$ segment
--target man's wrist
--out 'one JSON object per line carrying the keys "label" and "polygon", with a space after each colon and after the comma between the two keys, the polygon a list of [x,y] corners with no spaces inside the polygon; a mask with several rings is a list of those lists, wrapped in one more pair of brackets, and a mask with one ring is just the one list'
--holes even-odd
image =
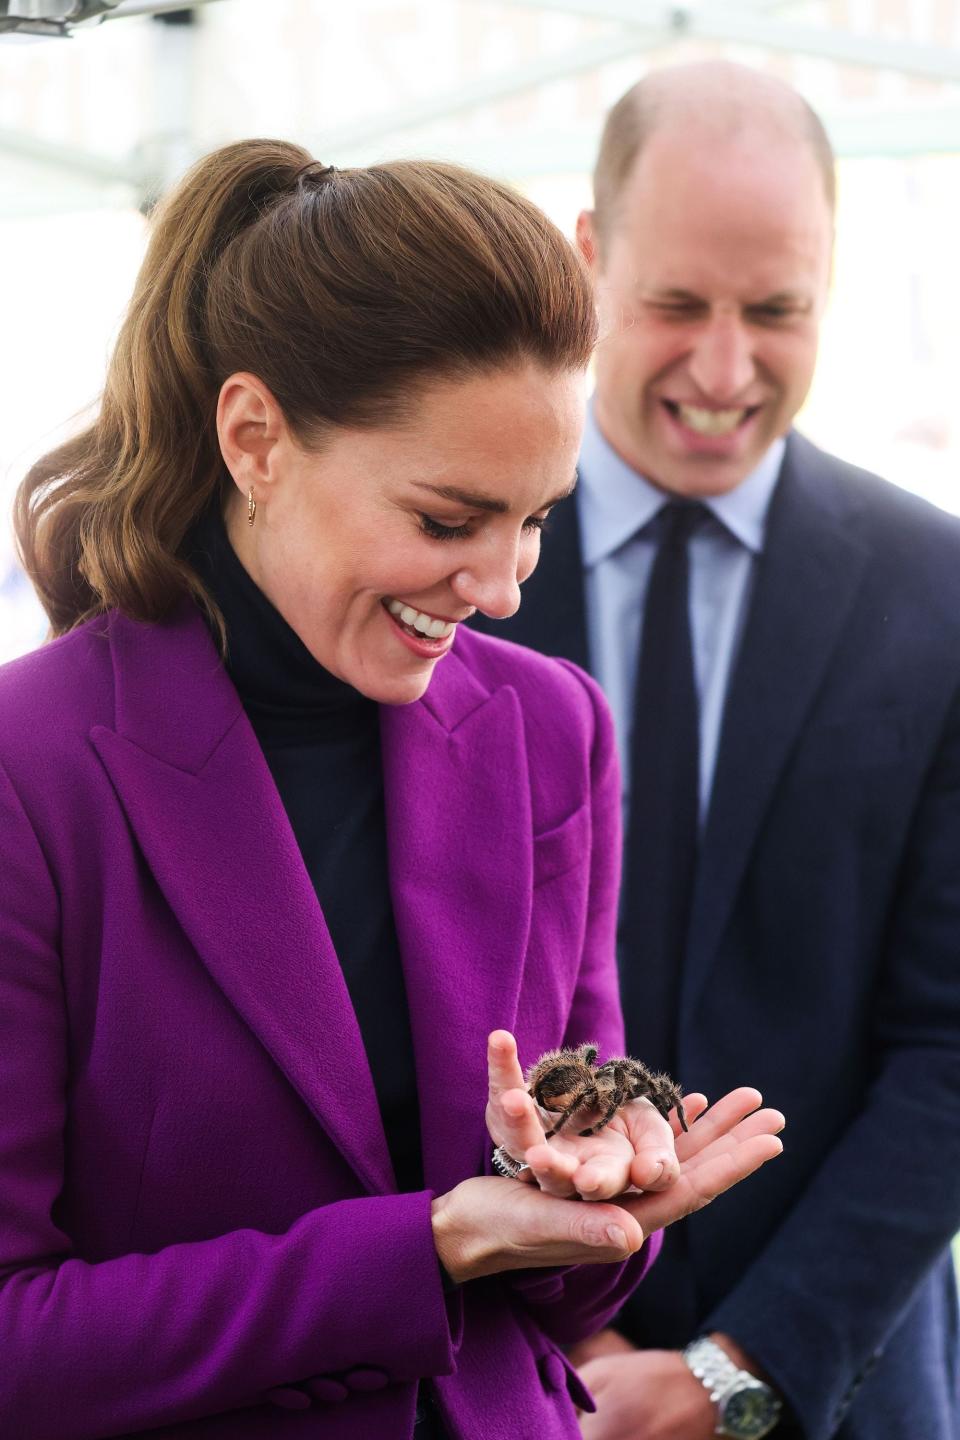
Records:
{"label": "man's wrist", "polygon": [[740,1346],[736,1340],[723,1332],[710,1332],[708,1337],[724,1351],[738,1369],[746,1371],[767,1385],[772,1389],[776,1389],[768,1374],[758,1362]]}
{"label": "man's wrist", "polygon": [[728,1339],[715,1333],[695,1339],[683,1352],[683,1360],[716,1406],[717,1421],[716,1434],[740,1440],[760,1440],[777,1426],[782,1412],[782,1400],[772,1385],[738,1362],[740,1354],[749,1362],[749,1357],[737,1346],[737,1359],[718,1339]]}

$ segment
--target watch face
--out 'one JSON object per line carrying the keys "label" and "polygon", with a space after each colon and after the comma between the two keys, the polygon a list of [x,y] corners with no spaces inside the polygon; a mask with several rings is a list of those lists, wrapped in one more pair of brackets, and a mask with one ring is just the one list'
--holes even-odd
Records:
{"label": "watch face", "polygon": [[737,1440],[758,1440],[769,1433],[778,1419],[779,1407],[775,1398],[766,1387],[745,1387],[728,1398],[723,1407],[722,1418],[723,1432]]}

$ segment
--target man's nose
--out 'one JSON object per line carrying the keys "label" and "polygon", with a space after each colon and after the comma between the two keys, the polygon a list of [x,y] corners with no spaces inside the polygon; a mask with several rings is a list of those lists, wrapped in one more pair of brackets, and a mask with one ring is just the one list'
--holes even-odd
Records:
{"label": "man's nose", "polygon": [[722,405],[740,399],[753,381],[755,372],[751,338],[745,326],[736,317],[725,316],[713,318],[699,336],[689,362],[689,374],[705,398]]}
{"label": "man's nose", "polygon": [[459,600],[475,608],[491,619],[504,619],[514,614],[520,606],[519,559],[516,549],[493,554],[481,561],[475,561],[471,567],[459,570],[451,577],[451,586]]}

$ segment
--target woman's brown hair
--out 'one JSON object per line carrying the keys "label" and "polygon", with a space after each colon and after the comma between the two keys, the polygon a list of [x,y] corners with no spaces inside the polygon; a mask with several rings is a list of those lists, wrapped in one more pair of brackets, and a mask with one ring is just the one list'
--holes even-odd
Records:
{"label": "woman's brown hair", "polygon": [[473,374],[531,359],[557,372],[586,365],[596,335],[589,281],[573,248],[536,207],[504,185],[452,165],[410,161],[342,171],[320,165],[302,148],[284,142],[253,140],[226,146],[199,161],[154,213],[150,243],[110,362],[98,417],[87,429],[35,463],[16,493],[15,526],[21,557],[57,634],[112,606],[142,621],[160,620],[187,592],[216,613],[181,552],[186,533],[218,493],[224,473],[215,427],[216,401],[223,380],[236,371],[252,371],[269,387],[300,443],[317,446],[331,425],[371,426],[397,419],[425,381]]}

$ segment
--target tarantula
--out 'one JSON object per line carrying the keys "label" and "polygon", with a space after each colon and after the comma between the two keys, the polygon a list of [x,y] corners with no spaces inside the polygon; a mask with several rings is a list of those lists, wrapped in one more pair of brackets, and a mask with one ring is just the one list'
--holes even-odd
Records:
{"label": "tarantula", "polygon": [[683,1108],[681,1088],[667,1075],[651,1072],[641,1061],[627,1057],[615,1057],[600,1066],[595,1065],[598,1050],[595,1045],[585,1044],[576,1049],[560,1049],[545,1053],[528,1072],[526,1079],[529,1093],[541,1108],[560,1115],[552,1129],[546,1132],[546,1139],[557,1134],[574,1114],[587,1110],[603,1110],[600,1120],[578,1134],[585,1136],[596,1134],[606,1126],[628,1100],[647,1097],[665,1119],[675,1106],[681,1127],[685,1132],[688,1128]]}

